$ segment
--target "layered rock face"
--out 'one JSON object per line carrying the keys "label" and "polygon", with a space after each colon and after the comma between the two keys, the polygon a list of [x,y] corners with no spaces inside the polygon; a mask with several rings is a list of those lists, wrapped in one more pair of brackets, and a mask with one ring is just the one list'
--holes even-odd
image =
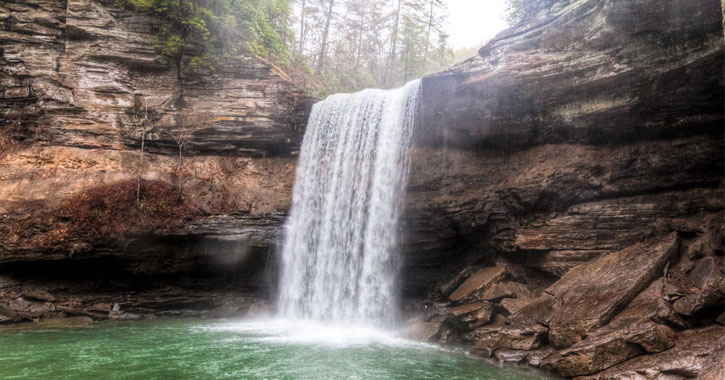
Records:
{"label": "layered rock face", "polygon": [[[253,56],[224,57],[213,71],[193,69],[187,56],[179,67],[156,52],[151,21],[143,16],[113,7],[113,1],[69,0],[10,1],[0,4],[0,111],[3,136],[0,168],[0,273],[5,275],[0,296],[13,299],[32,286],[60,293],[58,302],[70,302],[62,293],[105,292],[117,295],[129,290],[179,286],[186,290],[165,290],[171,294],[188,294],[194,289],[268,291],[273,257],[269,255],[278,238],[290,201],[297,154],[311,101],[295,89],[284,73],[271,64]],[[132,234],[119,237],[114,226],[103,226],[106,233],[95,236],[72,227],[77,213],[90,212],[106,198],[135,186],[142,182],[139,204],[134,200],[102,210],[90,224],[108,224],[113,213],[139,209],[142,216],[128,223],[144,222],[178,203],[174,196],[165,198],[148,194],[154,189],[175,188],[185,201],[174,210],[181,212],[178,222],[151,221],[147,230],[129,225]],[[160,309],[183,309],[193,302],[161,305]],[[149,312],[154,306],[139,300],[135,305]],[[28,313],[21,318],[36,318],[43,313]],[[204,306],[207,310],[218,306],[218,300]],[[103,302],[120,302],[112,297]]]}
{"label": "layered rock face", "polygon": [[[574,266],[629,246],[674,220],[723,211],[723,38],[721,8],[718,1],[529,1],[531,16],[521,24],[500,34],[479,51],[479,55],[449,70],[423,79],[421,106],[408,203],[408,263],[434,267],[456,261],[470,263],[483,260],[518,263],[559,277]],[[413,280],[416,284],[430,277],[424,273]]]}
{"label": "layered rock face", "polygon": [[410,294],[427,295],[429,301],[413,308],[424,311],[419,330],[430,340],[470,344],[474,354],[509,363],[528,364],[566,376],[593,379],[653,379],[716,378],[722,375],[725,291],[724,168],[723,136],[725,87],[722,8],[718,0],[684,1],[533,0],[525,3],[528,15],[521,24],[498,35],[479,51],[479,55],[448,70],[423,79],[421,116],[417,134],[407,211],[405,284]]}
{"label": "layered rock face", "polygon": [[[137,105],[150,109],[157,120],[146,146],[152,151],[165,150],[175,152],[177,145],[170,134],[159,133],[166,127],[196,126],[186,148],[190,154],[265,156],[287,155],[298,150],[306,119],[304,107],[308,106],[281,72],[272,65],[250,56],[241,56],[224,61],[213,72],[193,69],[186,58],[179,73],[176,65],[158,54],[154,47],[154,36],[150,20],[143,16],[111,7],[112,2],[77,0],[4,1],[0,16],[3,21],[2,64],[3,104],[15,106],[4,115],[10,119],[36,110],[43,140],[51,144],[94,149],[134,149],[140,142],[140,130],[125,112]],[[33,103],[42,103],[34,110],[18,106]]]}
{"label": "layered rock face", "polygon": [[[406,296],[425,299],[423,323],[408,330],[412,336],[471,345],[474,353],[513,363],[526,363],[568,376],[598,379],[721,377],[724,327],[723,228],[725,155],[723,151],[723,30],[720,4],[715,0],[526,0],[527,19],[488,42],[479,55],[444,72],[424,78],[406,207],[402,283]],[[26,141],[8,145],[0,158],[0,323],[56,317],[134,318],[147,313],[163,315],[221,315],[254,311],[250,303],[273,287],[275,263],[269,254],[277,239],[289,205],[295,162],[309,103],[271,65],[247,56],[223,62],[215,72],[194,71],[185,60],[180,71],[155,52],[148,20],[102,2],[82,0],[4,1],[0,7],[0,80],[3,130]],[[158,196],[139,208],[132,196],[124,202],[152,216],[172,202],[183,217],[168,225],[139,218],[154,230],[124,236],[120,246],[103,237],[76,233],[72,211],[94,215],[102,226],[105,218],[86,209],[138,181],[180,188],[186,203]]]}

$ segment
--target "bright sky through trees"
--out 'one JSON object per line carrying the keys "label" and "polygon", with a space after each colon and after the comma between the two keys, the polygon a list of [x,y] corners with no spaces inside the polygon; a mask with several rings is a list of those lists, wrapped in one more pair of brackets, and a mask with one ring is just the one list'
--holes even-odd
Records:
{"label": "bright sky through trees", "polygon": [[487,41],[508,26],[505,20],[505,7],[504,0],[445,0],[448,7],[449,15],[448,23],[446,30],[450,35],[450,44],[452,48],[457,49],[475,46],[480,47]]}

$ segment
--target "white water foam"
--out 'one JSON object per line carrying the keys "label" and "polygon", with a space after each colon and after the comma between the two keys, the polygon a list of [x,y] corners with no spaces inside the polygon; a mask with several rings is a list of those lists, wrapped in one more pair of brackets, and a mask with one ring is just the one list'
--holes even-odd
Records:
{"label": "white water foam", "polygon": [[396,281],[399,265],[397,253],[399,222],[409,164],[407,154],[410,142],[420,89],[420,81],[414,81],[399,89],[391,90],[367,90],[354,94],[333,95],[313,107],[301,151],[290,216],[287,222],[281,258],[281,272],[278,305],[280,316],[290,319],[305,319],[337,324],[373,326],[390,326],[396,319],[397,304]]}
{"label": "white water foam", "polygon": [[285,345],[302,345],[335,347],[342,348],[379,345],[386,346],[431,349],[437,347],[429,344],[412,341],[398,335],[396,331],[359,325],[339,324],[332,324],[308,320],[266,319],[253,320],[231,321],[204,328],[205,330],[229,332],[230,333],[248,335],[253,337],[244,337],[243,340]]}

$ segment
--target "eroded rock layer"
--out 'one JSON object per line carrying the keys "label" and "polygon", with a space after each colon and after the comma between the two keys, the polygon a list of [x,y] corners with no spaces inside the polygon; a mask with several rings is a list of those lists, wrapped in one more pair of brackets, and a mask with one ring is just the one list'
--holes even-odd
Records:
{"label": "eroded rock layer", "polygon": [[[721,9],[719,1],[641,0],[624,2],[600,0],[554,1],[525,1],[530,16],[520,24],[496,36],[476,56],[444,72],[423,78],[421,116],[416,140],[407,211],[408,265],[441,267],[448,277],[460,270],[461,264],[479,261],[515,262],[558,277],[574,266],[634,244],[646,235],[666,233],[665,225],[723,211],[722,188],[725,161],[723,147],[723,35]],[[424,292],[432,289],[434,276],[415,270],[409,273],[412,287]],[[431,286],[421,290],[420,282]]]}
{"label": "eroded rock layer", "polygon": [[[180,309],[183,315],[224,306],[229,297],[239,302],[239,293],[267,295],[275,279],[272,247],[276,244],[290,201],[297,151],[301,142],[311,99],[298,92],[282,70],[252,54],[222,58],[213,70],[195,69],[186,55],[179,64],[160,55],[154,45],[153,24],[147,17],[115,7],[113,1],[73,0],[9,1],[0,3],[0,163],[0,275],[8,275],[0,285],[0,298],[17,306],[14,320],[78,314],[70,309],[90,310],[94,292],[107,304],[118,303],[123,310],[133,307],[132,313]],[[44,289],[57,295],[56,306],[32,312],[37,306],[13,303],[25,290]],[[125,303],[125,292],[144,290],[149,299],[187,297],[187,301]],[[81,293],[85,302],[72,304]]]}
{"label": "eroded rock layer", "polygon": [[565,376],[586,379],[656,379],[715,378],[723,373],[722,325],[725,320],[725,214],[723,130],[724,122],[723,23],[720,1],[685,1],[532,0],[524,3],[527,17],[521,24],[498,35],[479,51],[479,55],[450,69],[423,79],[421,118],[416,141],[407,211],[405,286],[411,295],[427,296],[427,302],[410,306],[421,313],[427,340],[471,345],[471,353],[502,362],[539,367]]}

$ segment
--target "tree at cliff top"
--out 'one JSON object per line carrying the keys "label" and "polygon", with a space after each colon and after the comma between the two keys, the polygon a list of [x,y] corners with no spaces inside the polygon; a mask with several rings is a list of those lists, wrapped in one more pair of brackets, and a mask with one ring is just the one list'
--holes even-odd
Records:
{"label": "tree at cliff top", "polygon": [[306,79],[305,84],[320,97],[335,92],[359,90],[366,87],[391,87],[401,85],[407,81],[444,68],[452,64],[453,53],[447,44],[448,37],[443,28],[447,15],[444,0],[297,0],[295,5],[294,30],[298,32],[298,42],[294,47],[294,61],[299,71]]}
{"label": "tree at cliff top", "polygon": [[213,68],[220,57],[233,56],[243,51],[248,51],[268,59],[279,62],[286,62],[290,55],[287,47],[293,39],[287,24],[290,8],[290,0],[115,0],[116,5],[151,16],[154,22],[153,26],[157,34],[155,43],[162,54],[173,60],[177,65],[180,77],[182,70],[183,56],[191,56],[190,64],[195,68]]}
{"label": "tree at cliff top", "polygon": [[[385,88],[399,86],[410,80],[445,69],[454,63],[454,52],[448,45],[448,36],[445,30],[447,11],[445,0],[114,0],[117,5],[152,16],[157,34],[156,44],[160,52],[175,62],[181,75],[182,66],[189,56],[192,68],[214,68],[219,58],[249,52],[267,59],[281,66],[302,88],[315,95],[322,97],[332,93],[357,91],[366,87]],[[512,20],[520,19],[521,0],[508,0]]]}

